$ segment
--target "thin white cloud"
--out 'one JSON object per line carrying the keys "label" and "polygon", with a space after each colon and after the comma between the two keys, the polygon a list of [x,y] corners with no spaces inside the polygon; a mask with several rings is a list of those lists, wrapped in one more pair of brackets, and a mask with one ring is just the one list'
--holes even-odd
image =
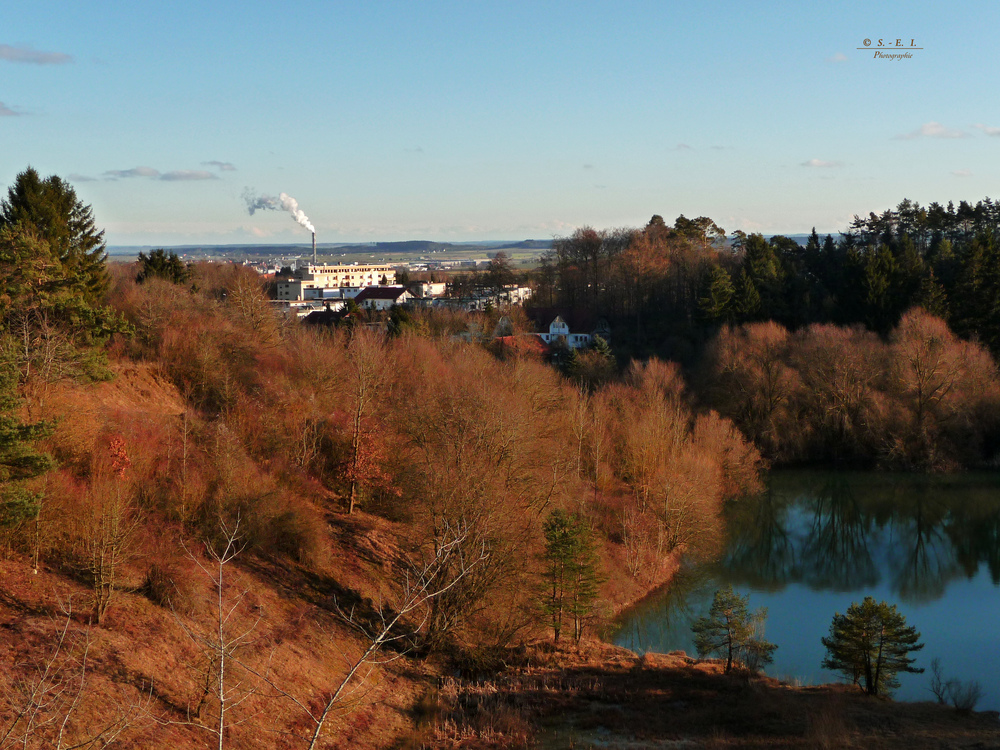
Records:
{"label": "thin white cloud", "polygon": [[45,52],[26,47],[16,47],[0,43],[0,60],[12,62],[43,65],[48,64],[64,64],[72,62],[73,58],[69,55],[63,53]]}
{"label": "thin white cloud", "polygon": [[85,175],[73,173],[68,175],[68,179],[72,182],[85,182],[96,181],[96,178]]}
{"label": "thin white cloud", "polygon": [[982,131],[985,135],[996,137],[1000,137],[1000,127],[993,127],[982,124],[976,124],[972,126]]}
{"label": "thin white cloud", "polygon": [[137,177],[147,177],[156,178],[160,176],[160,172],[150,167],[142,166],[137,167],[125,170],[110,170],[103,173],[103,176],[108,179],[130,178]]}
{"label": "thin white cloud", "polygon": [[828,62],[838,63],[847,61],[848,57],[844,54],[839,52],[827,59]]}
{"label": "thin white cloud", "polygon": [[2,102],[0,102],[0,116],[20,116],[20,113],[13,110],[8,107]]}
{"label": "thin white cloud", "polygon": [[969,169],[959,169],[951,172],[951,174],[957,177],[967,177],[972,176],[973,172]]}
{"label": "thin white cloud", "polygon": [[685,143],[679,143],[675,146],[674,150],[680,151],[683,150],[694,150],[691,146]]}
{"label": "thin white cloud", "polygon": [[801,163],[801,166],[819,168],[834,168],[843,166],[843,163],[838,161],[832,161],[817,159],[815,158]]}
{"label": "thin white cloud", "polygon": [[217,168],[220,171],[236,171],[236,167],[232,163],[213,160],[214,161],[206,161],[201,163],[202,166],[208,166]]}
{"label": "thin white cloud", "polygon": [[894,138],[898,140],[909,140],[923,137],[942,138],[948,139],[963,138],[969,135],[963,131],[949,128],[935,121],[931,121],[920,126],[920,128],[909,133],[897,135]]}
{"label": "thin white cloud", "polygon": [[217,175],[211,172],[199,170],[176,170],[161,175],[157,178],[164,181],[188,181],[211,180],[218,179]]}
{"label": "thin white cloud", "polygon": [[104,172],[102,176],[106,179],[111,180],[134,178],[147,178],[165,181],[194,181],[219,179],[215,173],[203,170],[176,170],[164,173],[151,167],[145,166],[139,166],[125,170],[112,170]]}

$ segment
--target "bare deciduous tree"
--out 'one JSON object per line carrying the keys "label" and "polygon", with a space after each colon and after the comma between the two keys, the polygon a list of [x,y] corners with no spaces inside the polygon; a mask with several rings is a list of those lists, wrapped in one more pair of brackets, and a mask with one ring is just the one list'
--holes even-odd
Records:
{"label": "bare deciduous tree", "polygon": [[[206,731],[213,737],[213,744],[220,750],[225,747],[228,728],[247,722],[253,715],[234,719],[231,714],[258,692],[259,685],[255,675],[244,667],[239,656],[253,644],[256,630],[262,618],[259,613],[250,616],[251,625],[235,625],[234,620],[245,610],[247,591],[233,591],[228,578],[229,568],[245,548],[240,529],[241,522],[239,517],[229,525],[220,517],[218,539],[204,542],[207,563],[192,551],[188,551],[189,557],[209,580],[213,591],[211,625],[203,629],[186,623],[178,616],[178,622],[199,651],[202,661],[198,668],[204,690],[192,712],[189,704],[187,717],[181,721],[159,718],[161,724],[178,724],[196,727]],[[215,714],[211,721],[202,721],[202,715],[208,704],[214,704]]]}
{"label": "bare deciduous tree", "polygon": [[[467,534],[464,530],[451,533],[450,541],[438,547],[430,560],[407,571],[394,602],[383,602],[370,617],[362,618],[354,608],[346,610],[337,607],[337,612],[348,626],[362,636],[365,646],[359,657],[349,657],[344,654],[345,672],[341,680],[331,691],[307,698],[296,695],[293,691],[258,673],[270,686],[300,709],[312,724],[312,731],[303,738],[309,750],[318,748],[332,713],[338,707],[348,703],[364,690],[372,673],[377,667],[397,660],[412,650],[430,619],[430,603],[454,587],[476,566],[489,555],[483,547],[470,559],[465,545]],[[457,574],[446,575],[447,569],[458,570]]]}
{"label": "bare deciduous tree", "polygon": [[94,619],[100,624],[115,593],[121,569],[135,554],[135,542],[141,526],[140,514],[133,504],[127,481],[130,462],[125,452],[124,441],[120,438],[113,438],[109,446],[111,476],[99,477],[91,489],[92,506],[84,528],[84,546],[94,593]]}
{"label": "bare deciduous tree", "polygon": [[347,358],[348,390],[351,401],[351,447],[348,470],[349,490],[348,494],[349,514],[353,513],[358,497],[359,486],[363,479],[360,470],[363,463],[364,444],[366,432],[364,421],[381,388],[386,384],[389,371],[386,360],[388,353],[383,336],[363,329],[355,332],[347,348]]}
{"label": "bare deciduous tree", "polygon": [[0,715],[0,750],[27,750],[35,748],[49,750],[75,750],[86,748],[106,747],[139,723],[148,712],[149,696],[142,693],[128,698],[120,695],[111,703],[105,698],[102,702],[102,709],[111,708],[111,718],[95,728],[82,729],[76,718],[88,698],[88,676],[91,642],[89,626],[81,631],[74,629],[72,604],[70,600],[64,607],[48,652],[43,660],[23,665],[10,693],[4,696],[8,715]]}

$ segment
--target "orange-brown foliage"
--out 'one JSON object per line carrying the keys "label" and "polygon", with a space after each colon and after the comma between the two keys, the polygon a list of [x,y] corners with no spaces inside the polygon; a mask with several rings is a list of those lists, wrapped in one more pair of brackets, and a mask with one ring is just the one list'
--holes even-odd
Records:
{"label": "orange-brown foliage", "polygon": [[[114,512],[142,523],[116,564],[114,589],[101,622],[101,653],[122,667],[99,672],[109,686],[123,674],[154,679],[156,711],[175,720],[199,700],[199,665],[185,630],[205,628],[211,587],[185,549],[200,556],[201,541],[216,538],[220,521],[239,521],[244,547],[232,584],[247,589],[249,609],[266,614],[260,649],[247,657],[258,666],[270,660],[276,679],[304,703],[321,699],[344,671],[338,649],[355,656],[362,646],[331,613],[336,602],[369,607],[398,586],[407,560],[425,559],[457,533],[472,567],[444,570],[441,579],[457,583],[432,603],[423,640],[429,645],[497,646],[536,631],[541,523],[553,506],[579,513],[597,532],[608,579],[604,614],[663,579],[676,550],[710,543],[721,501],[754,489],[760,458],[727,419],[692,412],[678,367],[654,360],[631,368],[624,380],[583,393],[543,362],[515,356],[501,362],[478,343],[453,341],[450,335],[467,330],[468,317],[441,313],[417,314],[417,325],[393,340],[365,330],[320,332],[264,315],[255,281],[244,269],[205,263],[194,270],[193,289],[154,279],[137,286],[128,270],[114,269],[113,303],[137,330],[112,345],[114,380],[96,385],[60,384],[46,401],[47,414],[62,420],[50,443],[63,468],[47,476],[40,520],[7,533],[11,556],[38,557],[42,579],[89,602],[94,582],[83,567]],[[389,721],[370,702],[357,706],[334,729],[342,743],[364,743]],[[135,730],[133,742],[192,746],[198,730],[165,726]],[[251,700],[276,732],[304,726],[293,705],[267,703],[262,697]],[[24,583],[23,568],[0,586],[36,603],[49,595]],[[263,718],[233,732],[231,747],[254,747]],[[388,671],[377,670],[405,693],[413,685]],[[345,515],[352,489],[363,513]],[[27,624],[37,604],[26,604],[15,617]],[[241,623],[254,615],[240,608]]]}
{"label": "orange-brown foliage", "polygon": [[709,398],[721,413],[734,419],[770,458],[785,461],[808,460],[840,460],[905,468],[950,469],[995,461],[1000,420],[1000,389],[995,362],[979,344],[959,340],[942,321],[918,308],[906,313],[887,341],[861,329],[816,324],[791,336],[774,322],[722,329],[710,348],[705,375]]}

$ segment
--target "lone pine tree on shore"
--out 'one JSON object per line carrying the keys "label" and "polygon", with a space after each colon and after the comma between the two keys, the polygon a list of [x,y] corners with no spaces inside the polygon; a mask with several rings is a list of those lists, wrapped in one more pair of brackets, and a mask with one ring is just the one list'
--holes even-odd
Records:
{"label": "lone pine tree on shore", "polygon": [[919,643],[920,634],[914,627],[906,625],[905,617],[897,611],[897,607],[883,601],[878,603],[869,595],[861,604],[853,603],[844,614],[835,614],[830,627],[830,635],[821,640],[828,653],[822,664],[824,668],[844,673],[863,689],[866,694],[874,696],[886,695],[899,685],[896,675],[900,672],[922,673],[924,669],[911,666],[915,660],[909,654],[923,648],[924,644]]}
{"label": "lone pine tree on shore", "polygon": [[726,659],[725,672],[730,673],[734,666],[740,665],[751,671],[756,671],[772,661],[777,646],[764,639],[763,634],[767,613],[766,608],[762,607],[752,612],[748,610],[749,595],[739,596],[728,586],[715,592],[712,605],[707,616],[699,618],[692,627],[699,657],[715,654]]}

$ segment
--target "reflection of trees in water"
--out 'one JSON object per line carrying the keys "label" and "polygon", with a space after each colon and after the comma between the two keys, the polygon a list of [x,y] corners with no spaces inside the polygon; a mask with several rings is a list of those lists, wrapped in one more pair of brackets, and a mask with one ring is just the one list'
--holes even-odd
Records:
{"label": "reflection of trees in water", "polygon": [[907,497],[896,503],[896,511],[892,529],[892,543],[889,548],[888,563],[892,588],[903,600],[911,603],[932,601],[943,596],[948,581],[961,573],[953,544],[944,531],[951,504],[942,500],[938,489],[928,485],[915,483],[905,488]]}
{"label": "reflection of trees in water", "polygon": [[767,493],[735,504],[726,514],[730,545],[719,562],[730,581],[776,591],[791,583],[802,582],[815,589],[862,590],[875,586],[885,572],[895,595],[915,603],[942,597],[948,582],[963,573],[972,577],[981,562],[987,564],[995,585],[1000,585],[1000,498],[995,481],[948,479],[878,474],[807,473],[775,477]]}
{"label": "reflection of trees in water", "polygon": [[667,586],[656,595],[640,603],[626,614],[624,627],[613,634],[613,641],[635,650],[665,652],[678,648],[677,643],[685,643],[691,640],[691,625],[693,621],[707,612],[713,594],[718,585],[711,566],[702,564],[690,564],[682,567]]}
{"label": "reflection of trees in water", "polygon": [[984,563],[997,587],[1000,581],[1000,480],[973,476],[942,478],[873,474],[835,474],[806,472],[774,475],[768,493],[737,502],[727,509],[728,548],[716,563],[686,565],[671,585],[624,616],[625,629],[615,635],[615,641],[632,648],[662,650],[692,647],[690,623],[708,610],[715,588],[728,584],[778,592],[790,583],[803,582],[815,589],[854,590],[860,595],[869,592],[883,573],[891,584],[893,596],[909,602],[926,602],[943,596],[949,582],[963,575],[971,578]]}
{"label": "reflection of trees in water", "polygon": [[814,589],[858,589],[875,586],[879,579],[879,573],[869,548],[868,541],[873,522],[859,504],[847,479],[842,475],[833,474],[826,476],[826,480],[802,505],[813,517],[801,551],[801,580]]}
{"label": "reflection of trees in water", "polygon": [[727,508],[728,548],[719,563],[729,577],[735,582],[745,583],[763,589],[779,589],[792,580],[796,559],[795,546],[788,528],[789,500],[769,486],[768,490],[759,496],[742,500]]}
{"label": "reflection of trees in water", "polygon": [[967,577],[971,578],[978,570],[981,563],[985,563],[990,573],[992,583],[996,586],[1000,586],[1000,507],[996,494],[990,493],[989,497],[970,502],[963,512],[950,514],[945,526],[945,530],[953,546],[957,563]]}

